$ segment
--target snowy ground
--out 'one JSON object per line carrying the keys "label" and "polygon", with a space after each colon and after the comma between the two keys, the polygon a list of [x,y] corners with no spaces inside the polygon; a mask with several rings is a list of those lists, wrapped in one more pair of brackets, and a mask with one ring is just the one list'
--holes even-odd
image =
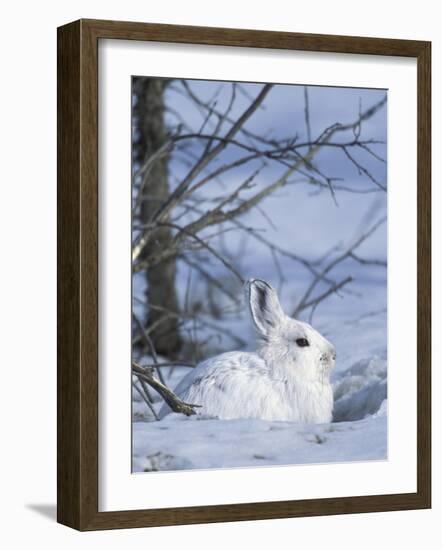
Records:
{"label": "snowy ground", "polygon": [[337,461],[382,459],[386,457],[386,416],[381,415],[356,422],[335,423],[328,425],[305,425],[286,422],[269,422],[261,420],[227,420],[201,419],[197,417],[187,420],[181,415],[174,414],[159,422],[148,424],[139,422],[134,424],[133,471],[145,471],[198,469],[333,462]]}

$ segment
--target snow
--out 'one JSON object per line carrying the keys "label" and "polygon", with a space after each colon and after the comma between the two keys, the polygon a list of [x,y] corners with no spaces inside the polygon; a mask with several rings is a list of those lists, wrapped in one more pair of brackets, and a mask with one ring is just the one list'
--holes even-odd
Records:
{"label": "snow", "polygon": [[359,421],[325,425],[306,425],[287,422],[268,422],[257,419],[220,420],[199,418],[185,419],[182,415],[172,414],[162,421],[150,424],[142,423],[134,423],[133,472],[169,470],[224,468],[338,462],[353,461],[386,459],[386,416],[380,416]]}
{"label": "snow", "polygon": [[339,376],[334,386],[334,420],[337,422],[348,420],[358,420],[368,416],[377,414],[385,405],[387,397],[387,374],[386,361],[375,357],[374,359],[359,362]]}
{"label": "snow", "polygon": [[161,421],[148,423],[136,422],[133,426],[133,472],[243,467],[358,461],[385,459],[387,455],[386,440],[387,423],[385,414],[381,414],[357,421],[316,425],[300,424],[288,422],[269,422],[257,419],[219,420],[197,416],[188,418],[173,412]]}

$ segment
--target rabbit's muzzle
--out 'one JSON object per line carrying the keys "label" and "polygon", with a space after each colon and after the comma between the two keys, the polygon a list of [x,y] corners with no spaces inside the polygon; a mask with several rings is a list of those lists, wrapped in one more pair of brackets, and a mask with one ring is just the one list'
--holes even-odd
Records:
{"label": "rabbit's muzzle", "polygon": [[322,353],[320,356],[320,363],[328,366],[331,367],[334,365],[336,358],[336,353],[334,350],[333,352],[327,353]]}

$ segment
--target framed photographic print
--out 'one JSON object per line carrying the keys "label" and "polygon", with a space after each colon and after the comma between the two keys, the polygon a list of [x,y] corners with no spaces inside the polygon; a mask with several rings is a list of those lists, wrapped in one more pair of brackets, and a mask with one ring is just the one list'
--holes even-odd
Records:
{"label": "framed photographic print", "polygon": [[85,20],[58,29],[58,521],[80,530],[87,530],[427,508],[431,506],[430,439],[430,42]]}

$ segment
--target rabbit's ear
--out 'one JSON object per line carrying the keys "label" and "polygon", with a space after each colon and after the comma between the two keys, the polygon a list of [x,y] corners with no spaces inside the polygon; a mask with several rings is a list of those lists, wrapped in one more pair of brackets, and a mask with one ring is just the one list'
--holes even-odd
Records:
{"label": "rabbit's ear", "polygon": [[281,322],[285,315],[282,309],[275,290],[269,284],[262,280],[256,279],[251,279],[247,284],[249,302],[252,319],[256,327],[262,336],[266,337],[271,330],[276,328]]}

